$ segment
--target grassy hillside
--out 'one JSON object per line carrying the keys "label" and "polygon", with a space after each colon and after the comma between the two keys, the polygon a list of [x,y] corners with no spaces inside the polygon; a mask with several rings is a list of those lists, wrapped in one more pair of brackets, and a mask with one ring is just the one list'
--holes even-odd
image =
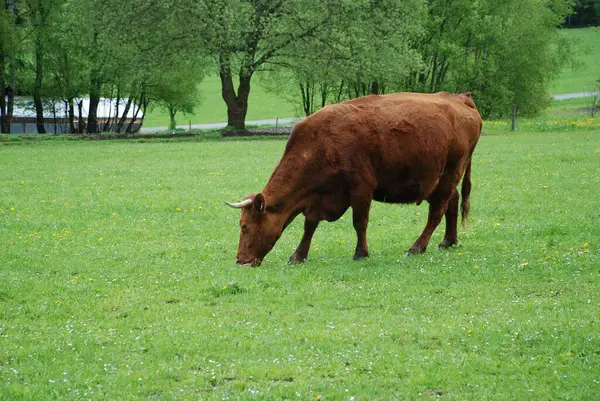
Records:
{"label": "grassy hillside", "polygon": [[600,78],[600,28],[582,28],[580,29],[565,29],[560,33],[574,40],[577,46],[577,62],[578,66],[575,68],[565,68],[550,88],[550,94],[585,92],[592,90],[594,81]]}
{"label": "grassy hillside", "polygon": [[[196,111],[195,115],[185,116],[177,114],[177,125],[186,125],[191,121],[192,124],[214,123],[227,121],[226,105],[221,96],[221,84],[218,76],[209,76],[201,83],[199,88],[200,94],[202,100]],[[295,117],[296,113],[293,106],[284,99],[271,93],[267,93],[258,83],[258,79],[254,78],[252,83],[247,120],[273,119],[279,117]],[[169,117],[167,113],[159,107],[154,107],[148,114],[144,123],[144,127],[169,126]]]}

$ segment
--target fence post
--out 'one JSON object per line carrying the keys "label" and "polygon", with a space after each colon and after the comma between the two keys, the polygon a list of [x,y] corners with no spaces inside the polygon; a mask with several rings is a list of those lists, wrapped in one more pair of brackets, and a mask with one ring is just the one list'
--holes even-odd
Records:
{"label": "fence post", "polygon": [[517,105],[515,104],[513,104],[512,111],[512,120],[511,131],[517,131],[516,121],[517,117]]}
{"label": "fence post", "polygon": [[278,134],[278,119],[279,119],[277,116],[276,121],[275,134]]}

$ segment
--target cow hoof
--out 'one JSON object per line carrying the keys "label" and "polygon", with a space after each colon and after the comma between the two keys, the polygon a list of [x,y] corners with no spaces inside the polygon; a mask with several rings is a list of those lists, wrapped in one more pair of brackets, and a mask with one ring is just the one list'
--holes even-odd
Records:
{"label": "cow hoof", "polygon": [[363,251],[356,251],[356,252],[353,257],[353,260],[358,261],[358,260],[362,260],[368,257],[368,253],[366,253]]}
{"label": "cow hoof", "polygon": [[451,247],[456,244],[457,244],[457,241],[453,241],[445,239],[438,245],[439,250],[440,249],[447,249]]}
{"label": "cow hoof", "polygon": [[421,254],[425,252],[425,249],[423,249],[416,247],[412,246],[407,252],[406,256],[410,256],[417,255]]}
{"label": "cow hoof", "polygon": [[306,260],[306,258],[304,258],[300,257],[295,254],[294,254],[289,258],[288,263],[289,264],[291,265],[304,263]]}

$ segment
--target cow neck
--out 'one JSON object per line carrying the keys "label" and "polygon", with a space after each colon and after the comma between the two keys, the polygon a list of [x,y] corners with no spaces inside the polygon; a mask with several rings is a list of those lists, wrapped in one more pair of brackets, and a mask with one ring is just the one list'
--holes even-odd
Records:
{"label": "cow neck", "polygon": [[305,196],[306,188],[303,190],[296,186],[292,177],[285,173],[281,174],[279,166],[271,177],[268,183],[262,192],[267,202],[267,210],[271,213],[278,215],[282,228],[282,230],[299,214],[303,212],[306,206]]}

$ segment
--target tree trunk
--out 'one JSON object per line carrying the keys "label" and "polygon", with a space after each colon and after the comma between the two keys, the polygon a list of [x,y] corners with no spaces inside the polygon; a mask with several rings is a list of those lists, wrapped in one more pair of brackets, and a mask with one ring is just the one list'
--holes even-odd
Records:
{"label": "tree trunk", "polygon": [[[5,128],[7,128],[7,133],[11,133],[11,127],[13,118],[14,106],[14,97],[16,93],[16,63],[14,59],[9,60],[9,80],[10,85],[8,91],[4,93],[6,97],[6,101]],[[5,5],[13,20],[16,25],[17,15],[17,11],[13,0],[6,0]],[[6,88],[7,81],[4,84],[4,88]],[[15,25],[15,29],[17,28]]]}
{"label": "tree trunk", "polygon": [[429,92],[432,93],[434,92],[437,75],[438,63],[438,50],[436,50],[434,54],[432,70],[431,75],[431,79],[430,83]]}
{"label": "tree trunk", "polygon": [[307,80],[305,83],[301,82],[299,84],[302,98],[302,102],[305,115],[305,116],[309,116],[312,112],[312,96],[310,86],[310,82]]}
{"label": "tree trunk", "polygon": [[124,110],[118,123],[116,128],[116,132],[120,133],[121,132],[127,118],[131,105],[132,104],[134,95],[132,94],[131,94],[125,106]]}
{"label": "tree trunk", "polygon": [[321,91],[320,89],[321,95],[321,108],[325,107],[327,101],[328,89],[327,85],[325,84],[321,84]]}
{"label": "tree trunk", "polygon": [[378,81],[373,81],[371,84],[371,94],[375,94],[375,95],[379,94],[379,85]]}
{"label": "tree trunk", "polygon": [[6,86],[4,70],[5,66],[5,59],[4,54],[0,52],[0,133],[10,133],[10,126],[8,123],[8,118],[6,104]]}
{"label": "tree trunk", "polygon": [[43,68],[41,59],[42,55],[42,51],[40,43],[36,43],[35,60],[36,67],[35,74],[36,75],[33,93],[33,97],[36,113],[36,120],[37,132],[40,134],[45,134],[46,132],[44,121],[44,113],[42,101]]}
{"label": "tree trunk", "polygon": [[88,133],[99,133],[100,128],[98,124],[97,117],[97,111],[100,100],[100,92],[101,86],[97,78],[92,78],[91,83],[88,116],[88,128],[87,126]]}
{"label": "tree trunk", "polygon": [[57,122],[56,109],[56,105],[53,101],[52,109],[53,119],[53,123],[54,133],[56,136],[57,132]]}
{"label": "tree trunk", "polygon": [[74,100],[72,97],[68,99],[68,113],[69,123],[70,133],[75,133],[76,131],[75,125],[74,122],[75,117],[74,106]]}
{"label": "tree trunk", "polygon": [[176,128],[176,121],[175,117],[177,112],[177,107],[171,104],[167,106],[170,118],[169,130],[173,130],[173,132]]}
{"label": "tree trunk", "polygon": [[112,127],[111,128],[112,122],[112,92],[110,96],[111,101],[109,103],[109,108],[108,106],[109,113],[107,119],[104,123],[101,132],[110,132]]}
{"label": "tree trunk", "polygon": [[[14,111],[14,99],[16,88],[16,77],[11,83],[7,96],[7,109],[6,118],[8,129],[8,133],[12,132],[11,131],[11,127],[13,119]],[[14,66],[11,65],[11,74],[14,73]]]}
{"label": "tree trunk", "polygon": [[130,121],[126,130],[126,132],[134,132],[133,130],[133,126],[137,118],[139,112],[142,108],[143,106],[143,114],[141,120],[143,124],[143,118],[145,117],[146,109],[146,108],[148,104],[146,97],[145,90],[142,90],[138,107],[135,110],[133,118]]}
{"label": "tree trunk", "polygon": [[245,130],[245,120],[247,112],[248,103],[247,103],[250,91],[250,83],[253,72],[250,68],[241,68],[239,76],[239,84],[237,94],[236,94],[233,82],[233,77],[231,71],[231,66],[229,62],[229,55],[223,52],[220,56],[220,76],[222,87],[222,97],[227,105],[228,127],[238,130]]}
{"label": "tree trunk", "polygon": [[114,130],[113,130],[111,126],[111,131],[115,131],[116,131],[119,117],[119,109],[121,98],[121,94],[120,85],[117,85],[117,96],[116,101],[114,119],[113,117],[114,123],[113,122],[114,127]]}
{"label": "tree trunk", "polygon": [[83,100],[79,100],[77,104],[78,106],[78,127],[77,131],[79,134],[83,134],[86,130],[85,121],[83,117],[83,111],[82,113],[83,105]]}
{"label": "tree trunk", "polygon": [[145,96],[143,102],[142,110],[142,114],[138,128],[134,131],[132,132],[138,132],[142,126],[146,115],[148,104],[149,106],[150,100],[150,99]]}
{"label": "tree trunk", "polygon": [[[44,121],[44,113],[42,99],[42,88],[44,75],[43,68],[43,52],[41,38],[36,36],[35,43],[35,81],[33,91],[33,96],[36,113],[36,120],[37,130],[39,134],[45,134],[46,132]],[[44,12],[41,8],[41,4],[40,3],[39,16],[39,23],[43,26],[45,18]]]}

